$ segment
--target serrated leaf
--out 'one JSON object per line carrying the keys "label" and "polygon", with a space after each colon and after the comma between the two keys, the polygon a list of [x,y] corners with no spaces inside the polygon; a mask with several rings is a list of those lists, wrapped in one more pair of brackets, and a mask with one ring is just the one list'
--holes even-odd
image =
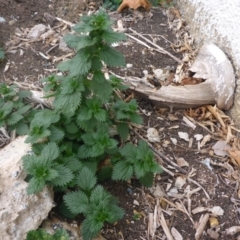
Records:
{"label": "serrated leaf", "polygon": [[39,192],[44,188],[45,184],[45,183],[44,179],[40,178],[35,178],[33,177],[29,182],[27,188],[27,193],[30,194],[34,194]]}
{"label": "serrated leaf", "polygon": [[66,131],[69,133],[74,134],[78,132],[80,132],[80,130],[74,122],[71,122],[64,127],[66,127]]}
{"label": "serrated leaf", "polygon": [[128,180],[132,177],[133,173],[133,168],[131,164],[127,162],[123,161],[121,162],[119,162],[114,165],[113,170],[112,179],[115,180],[120,180],[124,181]]}
{"label": "serrated leaf", "polygon": [[110,214],[109,215],[108,219],[106,219],[107,222],[112,224],[123,218],[125,213],[123,209],[115,205],[110,205],[112,206],[109,206],[108,210]]}
{"label": "serrated leaf", "polygon": [[84,49],[82,49],[77,52],[77,54],[72,59],[61,63],[57,66],[59,70],[63,72],[68,71],[69,71],[70,76],[84,75],[85,74],[90,70],[91,66],[91,64],[89,52],[88,52]]}
{"label": "serrated leaf", "polygon": [[87,218],[83,221],[82,225],[81,230],[83,238],[83,240],[88,240],[92,239],[97,236],[100,231],[101,230],[103,226],[103,222],[101,222],[93,221],[96,219],[91,219]]}
{"label": "serrated leaf", "polygon": [[25,113],[30,109],[31,109],[31,106],[30,105],[26,105],[16,111],[16,113],[20,114],[24,114]]}
{"label": "serrated leaf", "polygon": [[64,202],[69,210],[74,214],[78,214],[86,212],[86,211],[88,207],[89,201],[87,195],[81,191],[76,191],[78,192],[72,192],[68,193],[63,197],[64,201]]}
{"label": "serrated leaf", "polygon": [[29,135],[25,141],[25,143],[30,143],[32,144],[40,142],[42,140],[50,135],[51,133],[48,129],[43,126],[36,126],[32,128],[31,127],[29,134]]}
{"label": "serrated leaf", "polygon": [[143,122],[142,117],[139,115],[135,113],[136,114],[131,114],[129,120],[130,118],[130,121],[134,123],[139,124],[141,125]]}
{"label": "serrated leaf", "polygon": [[67,43],[68,46],[72,48],[76,48],[78,43],[81,41],[81,36],[77,35],[70,34],[66,34],[63,38],[64,42]]}
{"label": "serrated leaf", "polygon": [[151,187],[153,185],[154,177],[154,173],[152,172],[147,172],[143,177],[139,178],[140,183],[147,187]]}
{"label": "serrated leaf", "polygon": [[106,80],[103,73],[101,72],[95,72],[91,82],[91,87],[94,92],[99,98],[105,102],[107,102],[109,99],[113,91],[113,88],[112,88],[110,83]]}
{"label": "serrated leaf", "polygon": [[71,171],[75,172],[80,170],[81,168],[82,170],[83,164],[83,163],[75,157],[71,156],[73,157],[66,157],[64,158],[65,164],[65,166],[71,170]]}
{"label": "serrated leaf", "polygon": [[129,128],[127,123],[121,122],[119,123],[117,123],[117,131],[121,138],[121,139],[125,141],[125,139],[126,141],[129,133]]}
{"label": "serrated leaf", "polygon": [[123,55],[116,50],[106,45],[100,50],[99,57],[104,61],[107,66],[112,67],[116,67],[125,66],[125,59]]}
{"label": "serrated leaf", "polygon": [[78,186],[84,190],[88,191],[92,189],[96,184],[97,180],[95,175],[91,170],[86,167],[84,167],[80,172],[78,176],[77,177],[77,182]]}
{"label": "serrated leaf", "polygon": [[98,111],[94,113],[94,117],[98,120],[102,122],[106,121],[106,111],[103,109],[99,109]]}
{"label": "serrated leaf", "polygon": [[51,142],[47,144],[43,149],[41,155],[43,158],[49,161],[52,161],[58,158],[60,154],[59,148],[58,147],[56,143],[55,142]]}
{"label": "serrated leaf", "polygon": [[128,143],[121,149],[120,150],[120,154],[127,159],[125,160],[129,162],[131,163],[134,163],[135,162],[137,158],[138,150],[136,146],[132,144]]}
{"label": "serrated leaf", "polygon": [[81,145],[78,151],[78,157],[81,159],[85,159],[92,156],[93,152],[92,154],[92,146],[90,146],[83,144],[85,145]]}
{"label": "serrated leaf", "polygon": [[74,113],[80,104],[81,102],[81,92],[75,92],[75,93],[63,95],[60,95],[56,97],[53,104],[54,106],[57,110],[61,110],[66,114],[70,114]]}
{"label": "serrated leaf", "polygon": [[64,138],[65,134],[63,131],[56,127],[52,125],[49,129],[51,132],[50,136],[48,137],[49,139],[49,141],[55,142],[59,142]]}
{"label": "serrated leaf", "polygon": [[13,112],[13,113],[9,115],[7,119],[7,123],[10,125],[13,125],[20,121],[22,118],[23,120],[23,116],[15,112]]}
{"label": "serrated leaf", "polygon": [[135,174],[138,179],[144,176],[149,169],[145,166],[143,161],[136,161],[136,163],[134,165],[134,170]]}
{"label": "serrated leaf", "polygon": [[111,30],[112,31],[108,30],[106,32],[105,30],[102,36],[102,39],[108,44],[110,45],[114,43],[120,42],[121,41],[126,40],[126,36],[122,33],[118,33]]}
{"label": "serrated leaf", "polygon": [[26,240],[70,240],[69,236],[65,229],[57,229],[56,232],[52,235],[49,234],[46,230],[42,229],[40,229],[36,230],[28,231]]}
{"label": "serrated leaf", "polygon": [[69,210],[64,202],[61,202],[61,204],[58,204],[57,209],[56,208],[57,213],[66,218],[73,219],[75,218],[77,214],[74,214]]}
{"label": "serrated leaf", "polygon": [[55,186],[63,186],[67,184],[71,181],[73,180],[74,176],[71,170],[66,167],[62,165],[55,165],[54,168],[58,173],[60,175],[54,179],[53,178],[52,184]]}
{"label": "serrated leaf", "polygon": [[77,121],[80,122],[89,120],[92,116],[92,113],[91,109],[86,108],[88,107],[81,107],[83,108],[79,109],[77,117]]}
{"label": "serrated leaf", "polygon": [[23,135],[27,135],[29,131],[29,128],[27,124],[22,122],[22,121],[18,123],[15,125],[15,128],[18,135],[23,136]]}

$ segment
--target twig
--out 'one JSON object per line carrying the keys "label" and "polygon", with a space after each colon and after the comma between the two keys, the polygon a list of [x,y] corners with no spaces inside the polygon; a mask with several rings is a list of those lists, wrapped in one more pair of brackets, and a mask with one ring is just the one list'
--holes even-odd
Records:
{"label": "twig", "polygon": [[[134,30],[130,28],[129,29],[129,30],[136,34],[147,42],[154,46],[155,47],[159,50],[162,52],[160,53],[166,54],[179,63],[182,63],[182,61],[176,57],[174,56],[170,53],[161,47],[151,41],[140,34],[138,33]],[[128,35],[129,37],[129,34]]]}
{"label": "twig", "polygon": [[188,181],[193,183],[199,187],[203,190],[207,198],[210,199],[210,197],[205,189],[197,182],[189,177],[187,177],[187,179]]}

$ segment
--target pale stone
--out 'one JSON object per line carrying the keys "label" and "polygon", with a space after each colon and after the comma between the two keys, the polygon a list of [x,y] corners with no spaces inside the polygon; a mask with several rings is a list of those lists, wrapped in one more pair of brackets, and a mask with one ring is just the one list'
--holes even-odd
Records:
{"label": "pale stone", "polygon": [[31,148],[29,144],[24,143],[26,137],[19,137],[0,151],[0,201],[0,231],[1,235],[0,239],[9,240],[16,240],[25,239],[28,231],[37,229],[43,220],[47,217],[49,212],[52,208],[54,206],[52,192],[46,188],[40,193],[36,195],[27,195],[26,189],[28,184],[24,180],[27,174],[23,171],[21,158],[29,151],[31,151]]}
{"label": "pale stone", "polygon": [[47,29],[47,27],[46,26],[42,24],[37,24],[39,25],[35,25],[30,31],[27,36],[28,38],[32,39],[36,39],[40,37]]}

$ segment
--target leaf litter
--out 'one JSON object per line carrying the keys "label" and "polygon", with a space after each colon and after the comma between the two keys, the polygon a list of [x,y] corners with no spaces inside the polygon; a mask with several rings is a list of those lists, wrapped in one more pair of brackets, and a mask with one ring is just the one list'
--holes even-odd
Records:
{"label": "leaf litter", "polygon": [[[209,239],[209,236],[213,239],[229,239],[240,231],[238,217],[235,211],[239,209],[240,202],[239,197],[239,179],[240,149],[238,135],[239,131],[230,117],[216,107],[208,105],[195,109],[191,109],[184,111],[178,110],[169,112],[139,98],[141,110],[152,114],[143,114],[145,125],[141,127],[132,126],[131,141],[135,142],[142,138],[148,141],[156,156],[157,161],[163,166],[164,174],[156,175],[153,187],[148,189],[139,188],[138,193],[133,198],[132,204],[139,208],[132,210],[132,215],[137,215],[147,224],[146,235],[141,235],[141,239],[158,239],[167,237],[167,239]],[[128,28],[127,23],[128,16],[123,17],[122,29],[127,29],[131,32],[127,34],[130,47],[134,49],[138,43],[139,56],[144,51],[149,51],[153,57],[160,54],[165,54],[179,65],[171,69],[162,82],[171,82],[170,75],[174,73],[175,82],[193,81],[193,84],[197,84],[195,79],[184,80],[187,76],[187,72],[195,57],[197,51],[194,42],[177,9],[170,8],[166,11],[168,26],[175,31],[177,41],[171,43],[171,47],[174,52],[183,54],[175,56],[152,40],[163,36],[146,33],[146,35],[141,34],[132,28]],[[42,75],[57,72],[55,64],[73,56],[72,52],[57,55],[53,54],[58,47],[60,39],[73,24],[69,21],[59,18],[55,18],[58,23],[55,27],[48,26],[45,32],[34,40],[27,38],[32,28],[17,29],[15,35],[7,44],[7,53],[12,54],[21,49],[24,55],[28,47],[34,48],[36,43],[45,43],[45,52],[42,45],[39,50],[34,50],[43,61],[55,63],[50,67],[44,67],[44,73],[36,76],[33,84],[30,76],[25,76],[25,81],[7,76],[6,81],[10,83],[17,83],[20,88],[26,88],[38,92],[42,87],[38,82]],[[141,71],[136,74],[135,62],[130,62],[134,67],[129,68],[127,74],[132,71],[135,76],[136,81],[148,82],[151,70],[154,77],[159,78],[159,73],[164,69],[151,62],[146,67],[145,75]],[[117,225],[115,229],[110,226],[103,231],[103,235],[110,236],[116,235],[118,239],[131,239],[123,235]],[[42,96],[35,93],[35,98],[29,99],[38,107],[51,106],[51,103],[43,101]],[[9,134],[6,128],[1,128],[1,147],[9,141]],[[200,162],[208,157],[212,170],[209,169]],[[138,26],[149,20],[147,15],[144,21],[132,18]],[[7,68],[6,72],[11,72],[11,66],[17,64],[12,61],[6,64]],[[129,95],[125,93],[122,98],[128,99]],[[131,220],[126,220],[127,225],[131,225]],[[189,140],[192,139],[191,147],[189,147]],[[132,5],[133,10],[137,5]],[[131,186],[132,180],[127,186]],[[153,88],[156,86],[150,83]]]}

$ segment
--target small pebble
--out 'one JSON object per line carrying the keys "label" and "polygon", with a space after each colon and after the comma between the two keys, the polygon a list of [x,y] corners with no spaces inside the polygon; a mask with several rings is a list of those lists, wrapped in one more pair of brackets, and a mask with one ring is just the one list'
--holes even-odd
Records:
{"label": "small pebble", "polygon": [[131,188],[127,188],[128,193],[131,194],[133,193],[133,190]]}
{"label": "small pebble", "polygon": [[17,22],[14,20],[10,20],[9,23],[10,26],[12,26]]}

